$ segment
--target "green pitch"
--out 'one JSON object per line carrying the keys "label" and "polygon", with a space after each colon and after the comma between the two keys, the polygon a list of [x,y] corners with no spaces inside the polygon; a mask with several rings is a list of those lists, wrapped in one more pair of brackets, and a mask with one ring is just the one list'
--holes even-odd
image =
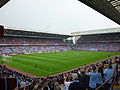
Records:
{"label": "green pitch", "polygon": [[40,76],[46,76],[55,74],[72,69],[78,67],[82,66],[83,65],[92,63],[103,59],[108,58],[108,55],[112,56],[120,54],[120,52],[103,52],[87,51],[67,51],[63,52],[58,52],[42,53],[29,54],[17,55],[12,55],[12,62],[4,62],[4,64],[8,65],[15,68],[16,69],[29,73],[33,75]]}

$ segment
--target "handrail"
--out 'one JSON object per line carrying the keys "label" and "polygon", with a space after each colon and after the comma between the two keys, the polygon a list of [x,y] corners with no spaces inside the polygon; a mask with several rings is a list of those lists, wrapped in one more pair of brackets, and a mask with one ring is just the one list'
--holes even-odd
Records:
{"label": "handrail", "polygon": [[118,72],[118,63],[117,65],[113,75],[112,74],[111,78],[106,81],[101,85],[97,88],[94,90],[98,90],[104,86],[112,79],[113,79],[112,84],[111,83],[112,89],[115,84],[115,82],[119,81],[117,80]]}
{"label": "handrail", "polygon": [[113,80],[114,74],[111,78],[106,81],[101,85],[97,88],[94,90],[98,90],[108,83],[112,78]]}
{"label": "handrail", "polygon": [[115,84],[118,85],[118,63],[116,66],[116,74],[114,80],[112,84],[112,90],[113,88],[113,87]]}
{"label": "handrail", "polygon": [[113,88],[113,87],[115,84],[117,77],[117,75],[116,75],[111,86],[112,86],[112,90]]}

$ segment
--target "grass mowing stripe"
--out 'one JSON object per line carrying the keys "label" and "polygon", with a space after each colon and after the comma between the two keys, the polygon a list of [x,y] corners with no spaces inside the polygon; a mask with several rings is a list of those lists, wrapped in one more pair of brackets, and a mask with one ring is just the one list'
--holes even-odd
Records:
{"label": "grass mowing stripe", "polygon": [[[31,55],[30,57],[34,59],[32,62],[33,62],[37,60],[37,61],[41,61],[49,63],[55,63],[56,65],[60,65],[55,62],[58,62],[62,64],[63,63],[69,63],[68,59],[67,62],[65,59],[55,58],[48,58],[44,57],[44,59],[41,59],[41,57],[37,57],[37,58],[33,56],[33,58]],[[24,57],[28,57],[29,59],[29,56],[24,56]],[[21,57],[22,59],[23,57],[23,56]],[[43,57],[42,56],[42,58],[43,58]],[[31,60],[31,59],[30,58],[30,60]]]}
{"label": "grass mowing stripe", "polygon": [[17,60],[16,62],[26,65],[28,65],[34,68],[35,68],[35,65],[37,65],[37,68],[43,69],[47,71],[47,69],[43,67],[45,67],[49,68],[50,67],[46,67],[48,66],[44,63],[33,62],[29,59],[28,61],[27,59],[23,58],[24,59],[26,60]]}
{"label": "grass mowing stripe", "polygon": [[[24,64],[19,63],[19,64],[29,68],[31,68],[35,70],[35,69],[38,70],[39,70],[46,73],[47,71],[37,68],[34,68]],[[15,63],[17,63],[16,61]]]}
{"label": "grass mowing stripe", "polygon": [[[27,60],[26,58],[21,57],[22,58],[22,60],[17,60],[17,62],[19,62],[20,63],[21,62],[23,65],[25,61],[29,65],[29,61],[31,63],[30,66],[34,67],[35,64],[37,63],[38,66],[38,62],[33,61],[29,59]],[[44,64],[42,67],[39,67],[43,69],[44,66],[46,67],[46,65],[48,65],[48,67],[47,68],[50,68],[50,66],[55,66],[55,64],[52,63],[51,65],[50,65],[49,61],[48,64]],[[58,63],[57,66],[60,66]],[[55,61],[55,60],[54,60]],[[32,63],[31,62],[32,62]],[[33,64],[34,64],[34,65]]]}
{"label": "grass mowing stripe", "polygon": [[[15,67],[13,66],[16,65],[16,69],[22,70],[28,73],[30,73],[34,75],[40,75],[40,73],[42,73],[41,76],[42,74],[45,75],[49,72],[41,69],[31,67],[27,65],[21,64],[22,63],[13,62],[11,66]],[[22,68],[20,67],[24,67],[24,69]],[[39,74],[36,73],[40,72],[39,73]]]}

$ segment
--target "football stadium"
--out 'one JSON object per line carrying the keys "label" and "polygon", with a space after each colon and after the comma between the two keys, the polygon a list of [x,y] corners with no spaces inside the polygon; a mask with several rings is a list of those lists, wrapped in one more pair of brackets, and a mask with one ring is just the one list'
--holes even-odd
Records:
{"label": "football stadium", "polygon": [[[112,28],[98,29],[98,30],[71,32],[71,35],[62,34],[33,31],[26,31],[28,30],[6,28],[4,25],[0,25],[0,90],[119,90],[120,88],[120,27]],[[116,23],[120,25],[120,0],[77,0],[88,6],[110,19]],[[0,8],[4,6],[9,0],[0,0]]]}

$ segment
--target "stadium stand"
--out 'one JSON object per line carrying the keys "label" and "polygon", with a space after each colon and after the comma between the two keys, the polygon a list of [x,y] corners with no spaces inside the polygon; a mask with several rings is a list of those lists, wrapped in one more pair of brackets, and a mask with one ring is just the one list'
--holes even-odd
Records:
{"label": "stadium stand", "polygon": [[18,44],[18,45],[22,44],[20,45],[25,44],[43,44],[50,45],[48,44],[52,45],[51,44],[55,45],[59,44],[57,45],[63,45],[66,43],[62,41],[64,40],[59,39],[61,40],[57,39],[49,39],[35,38],[30,38],[16,37],[3,37],[5,38],[1,38],[0,44]]}
{"label": "stadium stand", "polygon": [[74,50],[87,50],[90,51],[88,50],[93,51],[120,51],[120,46],[119,48],[120,44],[120,37],[119,39],[120,33],[108,33],[106,34],[98,34],[86,35],[82,35],[81,38],[80,38],[76,41],[77,45],[76,44]]}
{"label": "stadium stand", "polygon": [[92,35],[94,34],[90,35],[84,35],[80,38],[78,42],[84,41],[88,42],[86,41],[90,42],[88,41],[101,42],[119,42],[120,40],[119,36],[120,38],[120,33],[107,33],[103,34],[96,34]]}
{"label": "stadium stand", "polygon": [[11,55],[15,54],[13,55],[18,54],[22,54],[35,53],[39,53],[52,52],[66,51],[72,50],[69,48],[71,47],[65,46],[58,46],[48,45],[44,46],[38,45],[40,46],[36,45],[38,46],[6,46],[8,47],[5,46],[0,48],[1,54],[2,55],[9,55],[13,54]]}
{"label": "stadium stand", "polygon": [[7,55],[14,54],[18,54],[33,53],[47,52],[54,51],[66,51],[70,50],[70,47],[68,47],[68,43],[67,43],[63,40],[69,37],[72,37],[68,35],[49,34],[47,33],[29,32],[31,31],[13,30],[11,30],[5,29],[4,37],[2,39],[1,37],[0,44],[0,49],[1,55],[5,54]]}

